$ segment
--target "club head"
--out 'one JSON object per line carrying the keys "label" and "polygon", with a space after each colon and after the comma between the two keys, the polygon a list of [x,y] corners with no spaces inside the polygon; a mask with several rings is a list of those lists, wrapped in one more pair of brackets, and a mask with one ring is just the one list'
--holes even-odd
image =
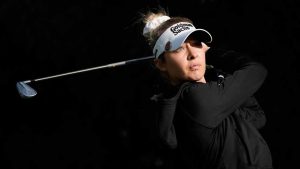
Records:
{"label": "club head", "polygon": [[34,97],[37,93],[36,91],[27,84],[24,82],[17,82],[16,84],[17,90],[21,97],[24,98],[29,98]]}

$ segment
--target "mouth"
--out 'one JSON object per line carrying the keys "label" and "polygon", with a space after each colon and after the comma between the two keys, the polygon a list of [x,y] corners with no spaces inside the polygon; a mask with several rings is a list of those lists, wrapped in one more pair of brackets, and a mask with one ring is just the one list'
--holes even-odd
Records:
{"label": "mouth", "polygon": [[189,69],[192,71],[196,71],[200,69],[200,64],[193,64],[189,66]]}

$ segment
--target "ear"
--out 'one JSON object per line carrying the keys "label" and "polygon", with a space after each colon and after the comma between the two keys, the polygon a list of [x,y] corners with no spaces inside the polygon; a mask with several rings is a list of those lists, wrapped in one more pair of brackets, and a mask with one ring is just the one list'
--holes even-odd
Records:
{"label": "ear", "polygon": [[161,59],[155,59],[154,62],[155,66],[161,71],[165,72],[167,70],[166,67],[165,61],[164,61]]}

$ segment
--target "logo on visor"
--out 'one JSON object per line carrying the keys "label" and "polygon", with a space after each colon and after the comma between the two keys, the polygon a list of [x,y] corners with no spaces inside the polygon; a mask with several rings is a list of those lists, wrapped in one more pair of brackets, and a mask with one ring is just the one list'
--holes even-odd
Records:
{"label": "logo on visor", "polygon": [[180,23],[176,25],[171,27],[170,29],[172,33],[173,32],[174,35],[176,35],[183,31],[188,30],[192,27],[193,27],[193,25],[189,23]]}

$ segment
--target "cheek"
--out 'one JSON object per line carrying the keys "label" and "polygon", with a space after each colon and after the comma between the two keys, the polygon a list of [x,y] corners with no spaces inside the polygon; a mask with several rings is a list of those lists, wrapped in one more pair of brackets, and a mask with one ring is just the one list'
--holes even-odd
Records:
{"label": "cheek", "polygon": [[201,58],[201,61],[204,65],[206,63],[206,59],[205,55]]}
{"label": "cheek", "polygon": [[201,51],[200,56],[200,60],[201,64],[205,64],[206,62],[206,56],[204,51]]}
{"label": "cheek", "polygon": [[167,67],[167,71],[170,76],[181,76],[186,71],[187,67],[186,61],[182,60],[178,58],[175,59],[169,60],[168,59]]}

